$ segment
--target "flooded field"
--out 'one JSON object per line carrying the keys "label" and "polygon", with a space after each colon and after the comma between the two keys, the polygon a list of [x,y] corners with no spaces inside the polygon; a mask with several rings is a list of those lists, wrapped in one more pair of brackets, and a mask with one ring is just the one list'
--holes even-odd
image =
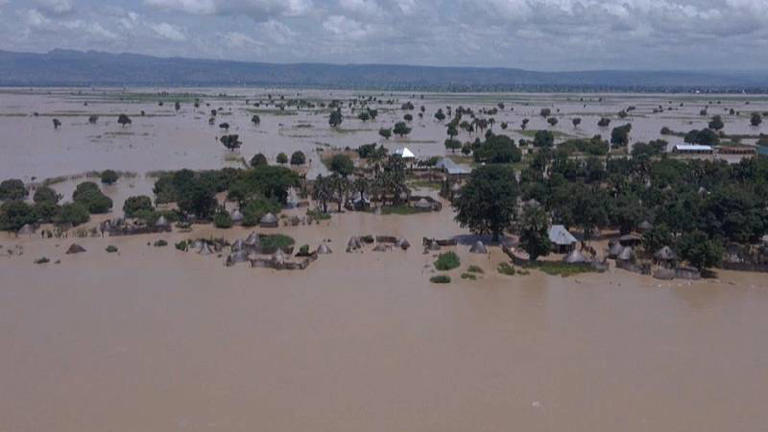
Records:
{"label": "flooded field", "polygon": [[[431,431],[504,430],[756,431],[768,423],[764,403],[768,398],[768,346],[763,335],[768,327],[768,290],[764,277],[723,272],[719,281],[661,282],[619,270],[567,279],[539,274],[507,277],[493,270],[504,259],[495,248],[490,256],[468,254],[466,245],[456,247],[464,266],[475,263],[486,271],[477,282],[460,280],[443,286],[428,283],[433,256],[414,248],[407,252],[343,254],[347,236],[363,232],[401,234],[415,241],[422,235],[460,234],[448,212],[402,217],[350,213],[316,226],[280,229],[304,244],[330,239],[334,254],[323,257],[305,272],[279,272],[242,266],[224,268],[222,259],[146,246],[159,237],[171,242],[191,236],[182,234],[78,240],[88,251],[78,256],[64,256],[68,241],[23,239],[24,256],[0,259],[0,347],[0,431],[80,431],[254,430],[378,431],[405,430]],[[42,254],[62,263],[37,266],[31,261]],[[232,240],[248,232],[238,228],[223,234]],[[119,246],[119,254],[104,253],[107,243]],[[194,235],[206,236],[207,227]]]}
{"label": "flooded field", "polygon": [[[109,238],[54,239],[0,233],[0,251],[20,247],[24,255],[0,254],[0,432],[75,431],[383,431],[760,431],[768,424],[768,340],[768,282],[763,274],[720,272],[717,280],[664,282],[612,268],[607,273],[561,278],[534,271],[527,275],[503,276],[495,268],[507,259],[495,246],[488,255],[469,254],[467,244],[453,248],[463,261],[449,285],[430,284],[435,256],[419,247],[422,236],[442,238],[465,234],[447,204],[441,212],[404,216],[346,212],[318,224],[274,229],[314,248],[326,240],[335,254],[322,256],[307,271],[283,272],[240,265],[226,269],[222,257],[185,253],[172,248],[179,240],[222,236],[231,241],[251,232],[239,226],[226,231],[196,224],[193,232]],[[326,170],[319,160],[324,151],[378,142],[392,150],[406,145],[419,156],[445,155],[445,126],[432,117],[437,108],[465,106],[477,111],[504,104],[492,130],[520,139],[539,129],[555,130],[560,138],[607,136],[615,125],[632,122],[632,142],[664,138],[674,145],[683,139],[659,134],[663,126],[679,132],[705,127],[712,115],[722,114],[727,132],[749,145],[762,130],[749,125],[749,112],[768,111],[767,98],[727,95],[424,94],[252,89],[193,89],[160,96],[157,89],[134,90],[0,90],[0,178],[22,178],[26,183],[59,177],[52,186],[67,199],[87,172],[109,169],[132,173],[102,190],[116,201],[111,218],[120,216],[123,201],[131,195],[152,194],[152,171],[238,167],[260,151],[273,163],[277,154],[303,150],[310,161],[309,178]],[[391,102],[371,105],[380,111],[376,121],[363,122],[347,111],[340,129],[328,127],[328,110],[318,104],[363,95]],[[348,238],[363,234],[403,236],[416,246],[407,251],[343,253]],[[404,118],[401,103],[414,103],[412,133],[406,138],[381,139],[377,131]],[[217,142],[223,121],[244,141],[234,154]],[[273,100],[304,99],[318,105],[313,108],[263,106],[270,94]],[[484,270],[476,282],[460,278],[470,264]],[[549,107],[560,122],[552,128],[538,112]],[[78,256],[63,253],[74,240],[88,250]],[[121,112],[130,116],[133,124],[123,127],[116,122]],[[609,129],[596,126],[600,117],[612,118]],[[169,247],[150,247],[158,238],[168,241]],[[119,247],[116,255],[104,252],[108,244]],[[52,262],[39,266],[33,260],[45,256]],[[623,121],[617,113],[635,106]],[[519,127],[524,118],[531,119],[526,132]],[[218,111],[213,125],[208,124],[212,108]],[[459,138],[466,142],[476,137],[462,132]]]}

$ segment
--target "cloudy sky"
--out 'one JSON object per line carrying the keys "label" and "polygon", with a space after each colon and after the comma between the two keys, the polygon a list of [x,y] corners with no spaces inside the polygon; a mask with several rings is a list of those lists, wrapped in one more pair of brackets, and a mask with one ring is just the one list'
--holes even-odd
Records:
{"label": "cloudy sky", "polygon": [[539,70],[628,69],[768,69],[768,0],[304,0],[0,0],[0,50],[44,52],[56,48],[128,52],[156,55],[279,62],[379,63],[518,67]]}

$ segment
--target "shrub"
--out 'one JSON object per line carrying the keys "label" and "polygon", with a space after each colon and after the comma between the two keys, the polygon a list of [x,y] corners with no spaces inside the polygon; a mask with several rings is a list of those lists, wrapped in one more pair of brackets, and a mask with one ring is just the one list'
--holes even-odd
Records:
{"label": "shrub", "polygon": [[474,265],[472,265],[468,267],[467,271],[470,273],[474,273],[483,274],[484,272],[484,270],[478,266]]}
{"label": "shrub", "polygon": [[227,229],[233,227],[233,221],[230,214],[226,210],[222,209],[215,214],[213,220],[214,225],[216,228]]}
{"label": "shrub", "polygon": [[186,252],[188,248],[188,244],[187,241],[183,240],[182,240],[174,245],[176,249],[182,251]]}
{"label": "shrub", "polygon": [[154,242],[154,247],[164,247],[168,245],[167,241],[162,239],[161,239]]}
{"label": "shrub", "polygon": [[450,276],[444,275],[438,275],[430,278],[430,282],[432,283],[439,284],[447,284],[451,283],[451,279]]}
{"label": "shrub", "polygon": [[461,273],[461,278],[465,280],[477,280],[477,278],[475,274],[469,273],[463,273],[462,275]]}
{"label": "shrub", "polygon": [[28,194],[28,192],[22,180],[16,179],[10,179],[3,181],[0,185],[0,200],[20,200],[26,198]]}
{"label": "shrub", "polygon": [[452,270],[460,266],[460,259],[455,253],[451,251],[439,255],[437,260],[434,263],[435,268],[440,271],[447,271]]}
{"label": "shrub", "polygon": [[118,248],[117,247],[113,245],[110,245],[105,249],[107,253],[114,253],[118,252]]}
{"label": "shrub", "polygon": [[101,182],[105,184],[111,185],[117,182],[119,178],[119,177],[118,173],[113,170],[106,170],[101,173]]}
{"label": "shrub", "polygon": [[497,271],[501,274],[512,276],[516,274],[515,268],[509,264],[505,262],[501,263],[497,266]]}
{"label": "shrub", "polygon": [[34,263],[37,264],[45,264],[50,262],[50,260],[46,257],[42,257],[40,258],[35,260]]}

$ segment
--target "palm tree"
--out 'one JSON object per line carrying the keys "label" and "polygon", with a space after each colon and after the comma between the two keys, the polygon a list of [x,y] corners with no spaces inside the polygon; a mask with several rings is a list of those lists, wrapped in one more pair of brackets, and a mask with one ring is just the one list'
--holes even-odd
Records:
{"label": "palm tree", "polygon": [[327,213],[327,202],[332,198],[333,194],[333,189],[329,177],[323,177],[322,175],[318,175],[318,176],[314,183],[312,192],[312,196],[313,200],[320,203],[322,207],[323,213]]}

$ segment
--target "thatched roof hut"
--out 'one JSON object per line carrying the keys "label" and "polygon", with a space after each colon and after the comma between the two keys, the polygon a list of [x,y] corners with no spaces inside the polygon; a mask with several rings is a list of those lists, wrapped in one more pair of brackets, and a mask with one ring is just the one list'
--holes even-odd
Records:
{"label": "thatched roof hut", "polygon": [[678,261],[678,256],[669,246],[665,246],[659,250],[654,254],[654,258],[658,261]]}
{"label": "thatched roof hut", "polygon": [[31,235],[35,233],[35,227],[30,224],[25,224],[23,227],[18,230],[17,235],[21,236],[24,235]]}
{"label": "thatched roof hut", "polygon": [[570,264],[581,264],[589,262],[584,256],[578,249],[574,249],[564,258],[564,262]]}
{"label": "thatched roof hut", "polygon": [[86,252],[86,249],[81,246],[77,244],[72,244],[68,249],[66,252],[67,255],[74,254],[82,253]]}
{"label": "thatched roof hut", "polygon": [[247,262],[248,260],[248,255],[245,250],[241,250],[234,252],[228,256],[233,262],[234,263],[238,263]]}
{"label": "thatched roof hut", "polygon": [[198,249],[197,253],[204,256],[208,256],[214,254],[214,251],[213,251],[208,243],[203,243],[199,250]]}
{"label": "thatched roof hut", "polygon": [[486,254],[489,252],[483,242],[478,240],[478,241],[474,243],[470,250],[471,253],[482,254]]}
{"label": "thatched roof hut", "polygon": [[619,239],[620,244],[623,246],[635,246],[639,245],[642,241],[642,236],[635,233],[631,233],[621,236]]}
{"label": "thatched roof hut", "polygon": [[400,248],[404,250],[408,250],[411,246],[407,239],[401,237],[396,241],[395,245]]}
{"label": "thatched roof hut", "polygon": [[362,248],[362,243],[360,239],[361,238],[355,237],[354,236],[349,239],[347,246],[347,252],[357,250]]}
{"label": "thatched roof hut", "polygon": [[163,216],[161,215],[157,220],[155,223],[155,226],[158,227],[166,227],[170,226],[170,224],[167,219]]}
{"label": "thatched roof hut", "polygon": [[612,241],[609,250],[609,257],[615,259],[623,252],[624,248],[618,241]]}
{"label": "thatched roof hut", "polygon": [[654,227],[648,220],[644,220],[638,225],[638,229],[641,231],[645,232],[650,230],[654,228]]}
{"label": "thatched roof hut", "polygon": [[617,260],[622,261],[633,261],[635,258],[635,253],[632,247],[626,246],[622,251],[617,257]]}
{"label": "thatched roof hut", "polygon": [[276,265],[282,265],[286,262],[286,257],[282,250],[278,249],[274,255],[272,257],[272,262]]}
{"label": "thatched roof hut", "polygon": [[250,248],[256,248],[260,247],[261,243],[260,237],[259,236],[256,232],[252,232],[246,239],[244,243]]}
{"label": "thatched roof hut", "polygon": [[231,250],[234,252],[243,251],[246,247],[245,243],[243,240],[239,239],[238,238],[231,246]]}
{"label": "thatched roof hut", "polygon": [[242,222],[244,217],[242,213],[241,213],[239,209],[236,209],[232,211],[230,215],[232,220],[234,223],[238,223]]}
{"label": "thatched roof hut", "polygon": [[318,248],[317,250],[317,254],[320,255],[325,255],[332,254],[332,250],[330,248],[326,243],[322,243]]}
{"label": "thatched roof hut", "polygon": [[273,214],[272,213],[268,213],[262,217],[260,221],[260,226],[264,228],[276,228],[279,226],[279,222],[277,217]]}
{"label": "thatched roof hut", "polygon": [[379,244],[377,244],[373,249],[373,251],[378,252],[386,252],[391,250],[392,248],[390,245],[381,243]]}

